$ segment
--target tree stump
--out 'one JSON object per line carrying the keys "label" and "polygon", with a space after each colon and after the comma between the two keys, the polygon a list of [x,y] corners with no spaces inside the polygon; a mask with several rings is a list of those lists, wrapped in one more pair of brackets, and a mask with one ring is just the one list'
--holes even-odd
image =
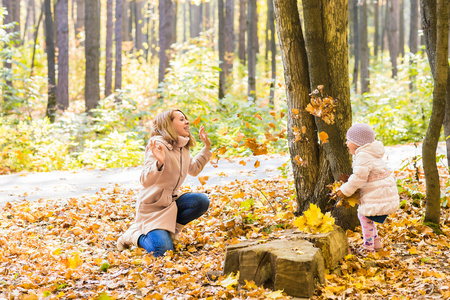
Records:
{"label": "tree stump", "polygon": [[253,281],[258,285],[275,290],[283,290],[290,296],[308,298],[312,296],[318,283],[324,283],[324,277],[325,269],[333,270],[337,268],[340,260],[348,253],[348,245],[346,235],[342,228],[335,226],[335,231],[323,234],[306,234],[288,230],[284,231],[276,239],[248,241],[228,246],[226,253],[223,274],[240,272],[239,283],[244,285],[245,281]]}

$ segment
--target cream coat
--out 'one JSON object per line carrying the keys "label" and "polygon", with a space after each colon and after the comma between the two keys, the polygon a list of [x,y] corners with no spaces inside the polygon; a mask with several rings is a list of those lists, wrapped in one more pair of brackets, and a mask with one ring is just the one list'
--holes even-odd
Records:
{"label": "cream coat", "polygon": [[162,168],[158,170],[156,165],[157,161],[148,145],[145,152],[144,169],[141,174],[140,178],[140,182],[143,186],[138,195],[136,206],[136,216],[135,223],[126,231],[122,237],[123,241],[137,246],[137,241],[141,234],[146,234],[151,231],[157,229],[162,229],[170,232],[175,233],[176,220],[177,216],[177,206],[175,201],[180,195],[179,189],[188,174],[195,176],[199,174],[211,157],[211,152],[204,147],[194,158],[190,155],[189,149],[185,147],[189,139],[180,137],[178,145],[172,146],[160,136],[150,138],[155,140],[162,145],[165,153],[165,162]]}
{"label": "cream coat", "polygon": [[389,215],[397,210],[399,206],[399,198],[398,191],[395,179],[390,174],[388,167],[383,158],[385,152],[383,144],[379,141],[375,141],[358,148],[355,152],[353,163],[353,173],[349,178],[348,182],[342,185],[340,189],[344,195],[349,196],[356,192],[356,190],[360,189],[360,204],[358,210],[359,213],[365,216]]}

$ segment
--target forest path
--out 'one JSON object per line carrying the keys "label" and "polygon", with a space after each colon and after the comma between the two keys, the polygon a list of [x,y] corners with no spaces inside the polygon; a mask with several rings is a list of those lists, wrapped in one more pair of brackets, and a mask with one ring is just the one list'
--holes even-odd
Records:
{"label": "forest path", "polygon": [[[45,198],[52,198],[61,199],[93,194],[104,189],[113,189],[116,185],[123,189],[136,189],[140,188],[139,177],[143,167],[136,167],[94,170],[61,171],[38,173],[26,173],[0,176],[0,208],[8,202],[22,201],[24,200],[33,201]],[[289,160],[289,155],[271,155],[267,156],[254,156],[246,158],[226,159],[221,159],[215,168],[210,162],[205,167],[200,176],[210,176],[204,187],[228,184],[236,180],[240,181],[270,178],[274,178],[282,173],[281,166]],[[397,170],[417,155],[421,155],[421,145],[408,144],[386,147],[385,157],[391,170]],[[184,185],[190,185],[193,189],[202,186],[197,177],[187,176]],[[437,154],[446,154],[445,143],[439,143]],[[258,159],[260,166],[255,169],[254,164]],[[284,170],[291,171],[289,162]],[[243,161],[247,162],[245,166],[238,162]],[[446,160],[441,160],[446,164]]]}

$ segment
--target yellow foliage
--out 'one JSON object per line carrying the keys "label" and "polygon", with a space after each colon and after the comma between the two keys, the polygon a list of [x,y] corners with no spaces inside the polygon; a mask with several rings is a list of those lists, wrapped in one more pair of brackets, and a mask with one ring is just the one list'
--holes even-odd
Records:
{"label": "yellow foliage", "polygon": [[304,215],[299,217],[294,220],[294,225],[301,231],[309,233],[324,233],[329,232],[333,230],[333,225],[335,224],[335,220],[328,211],[325,215],[321,212],[320,208],[313,204],[311,204],[308,210],[304,212]]}

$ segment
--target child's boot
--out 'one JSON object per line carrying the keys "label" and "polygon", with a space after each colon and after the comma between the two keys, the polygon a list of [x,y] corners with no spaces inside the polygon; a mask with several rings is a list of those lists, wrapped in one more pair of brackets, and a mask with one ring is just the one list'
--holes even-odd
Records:
{"label": "child's boot", "polygon": [[383,245],[381,241],[381,238],[380,237],[376,237],[374,240],[374,250],[377,251],[382,249]]}

